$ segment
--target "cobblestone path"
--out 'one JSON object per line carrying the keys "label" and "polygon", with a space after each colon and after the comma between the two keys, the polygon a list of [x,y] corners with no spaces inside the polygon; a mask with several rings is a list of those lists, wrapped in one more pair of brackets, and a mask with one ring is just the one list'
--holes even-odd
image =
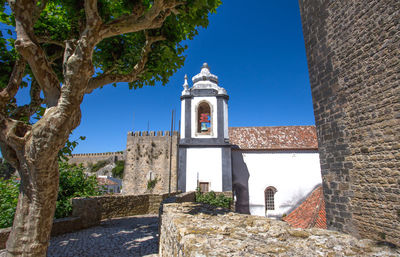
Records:
{"label": "cobblestone path", "polygon": [[50,245],[48,249],[48,257],[115,257],[158,256],[158,217],[153,215],[144,215],[138,216],[120,218],[104,221],[98,226],[86,229],[73,233],[64,234],[56,237],[52,237]]}

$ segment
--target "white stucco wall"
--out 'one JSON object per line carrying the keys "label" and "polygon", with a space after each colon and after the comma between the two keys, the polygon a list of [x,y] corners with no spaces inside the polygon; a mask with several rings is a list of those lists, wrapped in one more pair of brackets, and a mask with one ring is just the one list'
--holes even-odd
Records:
{"label": "white stucco wall", "polygon": [[[217,125],[218,127],[217,120],[218,120],[217,113],[217,101],[216,97],[194,97],[191,102],[191,134],[192,138],[216,138],[217,136]],[[206,101],[210,104],[212,115],[211,121],[212,127],[212,131],[211,135],[202,135],[200,134],[196,135],[197,129],[197,120],[196,109],[198,105],[201,101]]]}
{"label": "white stucco wall", "polygon": [[250,213],[253,215],[265,216],[265,207],[264,190],[269,186],[274,186],[277,190],[275,197],[275,210],[268,210],[267,216],[272,216],[281,217],[284,213],[288,214],[296,204],[300,200],[307,196],[318,184],[322,183],[319,159],[319,154],[316,152],[301,153],[297,152],[244,152],[243,159],[249,172],[249,199]]}
{"label": "white stucco wall", "polygon": [[224,138],[229,138],[228,125],[228,107],[227,100],[224,100],[223,103],[224,122]]}
{"label": "white stucco wall", "polygon": [[183,139],[185,136],[185,123],[186,125],[185,120],[185,101],[187,100],[182,100],[181,103],[181,126],[180,130],[181,130],[180,134],[180,138]]}
{"label": "white stucco wall", "polygon": [[192,191],[196,190],[197,186],[197,179],[199,179],[199,182],[210,182],[210,191],[221,192],[222,190],[222,153],[221,148],[187,148],[186,185],[186,191]]}

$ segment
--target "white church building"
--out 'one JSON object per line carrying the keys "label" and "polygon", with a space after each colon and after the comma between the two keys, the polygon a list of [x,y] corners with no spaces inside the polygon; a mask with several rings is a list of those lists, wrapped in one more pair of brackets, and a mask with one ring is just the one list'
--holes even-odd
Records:
{"label": "white church building", "polygon": [[218,85],[218,77],[210,73],[208,65],[204,64],[200,73],[192,78],[193,86],[189,86],[186,75],[181,98],[181,129],[179,147],[178,180],[178,189],[184,192],[193,191],[198,187],[203,191],[233,191],[236,202],[236,210],[243,213],[280,218],[284,214],[288,214],[294,209],[322,182],[320,168],[316,130],[314,126],[255,127],[228,127],[228,103],[229,97],[226,90]]}

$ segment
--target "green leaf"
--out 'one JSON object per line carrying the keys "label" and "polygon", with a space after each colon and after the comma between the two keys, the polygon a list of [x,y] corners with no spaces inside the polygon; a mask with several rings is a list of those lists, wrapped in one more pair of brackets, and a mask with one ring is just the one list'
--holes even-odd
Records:
{"label": "green leaf", "polygon": [[125,161],[121,160],[116,162],[116,166],[112,169],[112,176],[118,178],[122,179],[124,174],[124,171]]}

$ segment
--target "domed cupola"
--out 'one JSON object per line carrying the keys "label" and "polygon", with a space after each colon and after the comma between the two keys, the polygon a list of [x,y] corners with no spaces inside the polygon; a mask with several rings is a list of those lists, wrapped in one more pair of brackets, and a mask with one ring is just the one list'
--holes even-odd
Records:
{"label": "domed cupola", "polygon": [[193,87],[189,89],[188,87],[189,87],[187,80],[187,76],[185,74],[184,90],[181,95],[190,95],[192,90],[195,95],[197,90],[214,90],[208,92],[212,94],[213,95],[219,94],[224,95],[228,94],[227,93],[225,89],[221,87],[218,86],[218,77],[210,72],[210,69],[207,63],[204,63],[199,74],[195,75],[192,79],[193,85]]}
{"label": "domed cupola", "polygon": [[195,75],[192,79],[194,89],[195,88],[214,88],[218,89],[218,77],[210,72],[209,67],[207,63],[204,63],[199,74]]}

